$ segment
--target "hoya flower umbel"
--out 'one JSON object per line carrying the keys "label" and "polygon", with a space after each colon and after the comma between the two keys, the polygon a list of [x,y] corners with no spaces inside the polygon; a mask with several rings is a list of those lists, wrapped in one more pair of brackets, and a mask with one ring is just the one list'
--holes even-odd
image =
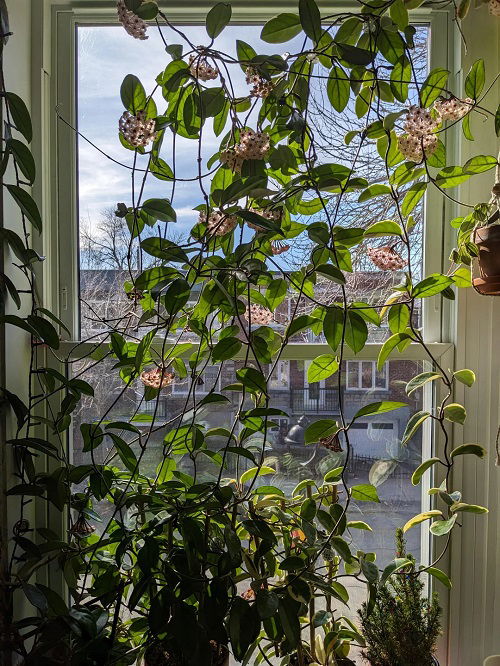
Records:
{"label": "hoya flower umbel", "polygon": [[500,17],[500,0],[490,0],[489,3],[489,13],[494,16],[496,17]]}
{"label": "hoya flower umbel", "polygon": [[147,119],[145,111],[138,111],[135,115],[127,110],[122,115],[119,122],[119,129],[124,139],[130,144],[135,147],[145,147],[156,138],[155,125],[155,119]]}
{"label": "hoya flower umbel", "polygon": [[[278,208],[256,209],[252,208],[251,211],[270,221],[280,222],[283,214],[283,208]],[[258,232],[263,232],[267,230],[265,228],[255,223],[247,221],[248,227]]]}
{"label": "hoya flower umbel", "polygon": [[144,20],[132,11],[128,9],[125,3],[125,0],[117,0],[117,6],[118,18],[128,34],[139,40],[144,40],[148,39],[147,33],[147,25]]}
{"label": "hoya flower umbel", "polygon": [[410,135],[417,136],[425,136],[433,132],[438,126],[440,122],[439,116],[435,117],[426,109],[412,105],[409,109],[404,126],[405,131]]}
{"label": "hoya flower umbel", "polygon": [[83,515],[80,515],[77,520],[70,529],[70,532],[74,535],[83,538],[90,536],[95,530],[95,527],[89,524]]}
{"label": "hoya flower umbel", "polygon": [[249,304],[246,309],[245,314],[246,319],[252,324],[265,326],[269,324],[273,321],[273,313],[267,308],[263,306],[256,304]]}
{"label": "hoya flower umbel", "polygon": [[145,386],[156,389],[164,388],[171,385],[175,378],[175,374],[172,372],[168,372],[164,367],[156,367],[151,370],[143,371],[140,376],[141,381]]}
{"label": "hoya flower umbel", "polygon": [[320,446],[330,451],[335,452],[342,452],[343,448],[342,450],[340,439],[338,433],[325,437],[320,438],[319,441]]}
{"label": "hoya flower umbel", "polygon": [[367,249],[367,253],[372,262],[380,269],[385,271],[390,270],[399,270],[403,268],[407,265],[407,261],[403,259],[399,253],[394,248],[387,246],[375,248],[371,247]]}
{"label": "hoya flower umbel", "polygon": [[263,159],[270,147],[270,138],[268,134],[264,132],[254,131],[250,129],[241,131],[239,143],[235,145],[234,149],[236,154],[243,159]]}
{"label": "hoya flower umbel", "polygon": [[271,93],[273,89],[273,83],[261,76],[256,69],[252,67],[248,67],[245,71],[247,85],[252,85],[250,94],[255,97],[262,98],[267,98]]}
{"label": "hoya flower umbel", "polygon": [[247,601],[251,601],[255,600],[256,596],[254,591],[252,588],[248,588],[248,589],[241,593],[241,597],[245,600]]}
{"label": "hoya flower umbel", "polygon": [[421,162],[425,158],[429,157],[436,151],[438,144],[438,139],[436,134],[430,134],[423,136],[408,134],[398,136],[398,146],[399,150],[406,159],[417,163]]}
{"label": "hoya flower umbel", "polygon": [[453,97],[449,97],[451,98],[438,100],[434,104],[434,108],[443,120],[450,120],[454,121],[459,120],[464,117],[473,106],[475,101],[470,98],[467,98],[463,100]]}
{"label": "hoya flower umbel", "polygon": [[234,148],[228,148],[220,153],[220,159],[221,163],[226,164],[233,172],[237,173],[241,173],[241,169],[243,164],[244,159],[237,154]]}
{"label": "hoya flower umbel", "polygon": [[213,210],[207,219],[206,213],[202,211],[199,216],[199,223],[206,223],[207,231],[210,235],[222,236],[233,231],[236,226],[238,221],[236,215],[229,215],[220,210]]}
{"label": "hoya flower umbel", "polygon": [[193,54],[189,56],[190,73],[194,77],[202,81],[215,80],[219,73],[217,68],[210,65],[206,58],[202,56]]}

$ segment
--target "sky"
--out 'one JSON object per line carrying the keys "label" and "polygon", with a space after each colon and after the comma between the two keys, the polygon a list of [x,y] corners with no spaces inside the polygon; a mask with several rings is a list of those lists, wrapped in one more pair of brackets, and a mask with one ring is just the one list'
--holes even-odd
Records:
{"label": "sky", "polygon": [[[78,130],[111,157],[129,166],[133,163],[133,153],[122,147],[118,137],[118,121],[124,110],[120,98],[120,88],[123,78],[130,73],[139,77],[148,94],[154,89],[156,76],[172,61],[156,29],[149,27],[149,40],[141,41],[130,37],[121,26],[78,27]],[[115,206],[119,201],[131,205],[131,181],[130,170],[113,163],[80,137],[79,144],[79,187],[80,219],[95,224],[103,210]],[[174,204],[178,218],[176,230],[186,233],[197,220],[197,214],[191,209],[204,201],[196,183],[177,183]],[[192,177],[196,175],[198,142],[179,137],[177,147],[177,172],[180,177]],[[259,26],[245,26],[242,37],[242,26],[229,26],[217,40],[217,48],[235,57],[235,42],[239,37],[252,44],[259,38],[260,30]],[[221,137],[214,136],[210,119],[203,132],[203,155],[206,160],[218,150]],[[149,176],[145,197],[171,197],[171,184]],[[249,89],[239,65],[230,68],[237,95],[247,95]],[[205,44],[209,41],[204,26],[190,26],[183,28],[194,44]],[[283,45],[272,45],[261,42],[258,52],[280,53],[286,49]],[[171,151],[164,148],[170,144],[171,134],[166,132],[162,157],[172,166]],[[179,37],[168,28],[163,33],[169,43],[180,43]],[[160,93],[155,98],[160,114],[167,106]],[[293,48],[294,41],[285,44],[287,49]],[[217,80],[206,85],[219,85]]]}
{"label": "sky", "polygon": [[[135,74],[142,82],[148,95],[154,88],[156,76],[172,61],[155,26],[148,27],[149,40],[137,40],[128,35],[118,22],[112,26],[78,26],[78,57],[77,70],[78,92],[78,131],[110,157],[125,165],[116,164],[102,154],[81,137],[78,142],[79,156],[79,220],[95,230],[104,210],[114,209],[119,201],[131,206],[131,168],[134,153],[125,149],[119,141],[118,122],[124,110],[120,97],[120,86],[126,74]],[[288,51],[295,53],[302,49],[302,36],[283,44],[273,45],[260,41],[260,26],[231,25],[227,27],[216,40],[216,48],[235,57],[235,41],[241,38],[254,46],[258,53],[281,53]],[[171,231],[177,232],[173,237],[186,236],[197,220],[199,214],[191,209],[204,201],[197,182],[187,183],[177,182],[173,204],[179,218]],[[176,168],[178,177],[195,177],[197,173],[197,159],[198,141],[177,137]],[[143,199],[152,197],[171,198],[172,184],[149,175]],[[203,129],[203,156],[206,161],[218,150],[221,137],[213,135],[211,119]],[[246,96],[249,90],[244,74],[238,65],[228,66],[236,95]],[[182,27],[194,45],[207,44],[209,40],[204,25]],[[163,159],[172,166],[171,133],[166,130],[162,153]],[[163,28],[163,35],[169,44],[183,41],[170,28]],[[166,103],[159,91],[155,97],[160,115],[166,108]],[[220,84],[217,80],[205,84],[216,86]],[[342,155],[334,161],[342,162]],[[144,167],[146,158],[141,159]]]}

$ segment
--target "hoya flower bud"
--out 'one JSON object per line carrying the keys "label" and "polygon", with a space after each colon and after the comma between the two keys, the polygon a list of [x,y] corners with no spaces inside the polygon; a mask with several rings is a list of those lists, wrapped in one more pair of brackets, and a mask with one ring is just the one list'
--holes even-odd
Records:
{"label": "hoya flower bud", "polygon": [[196,78],[202,81],[215,80],[219,73],[217,68],[211,66],[208,62],[206,58],[198,55],[190,55],[189,57],[190,73]]}
{"label": "hoya flower bud", "polygon": [[287,244],[282,241],[278,240],[274,240],[272,241],[271,242],[271,248],[272,254],[276,256],[286,252],[290,249],[290,245]]}
{"label": "hoya flower bud", "polygon": [[221,163],[226,164],[233,172],[237,173],[241,173],[241,170],[244,159],[236,154],[235,148],[228,148],[220,153],[220,159]]}
{"label": "hoya flower bud", "polygon": [[500,0],[490,0],[489,3],[489,13],[494,16],[496,17],[500,17]]}
{"label": "hoya flower bud", "polygon": [[262,159],[269,150],[270,146],[270,138],[268,134],[263,132],[256,132],[252,130],[243,130],[240,134],[240,142],[234,146],[235,154],[244,159]]}
{"label": "hoya flower bud", "polygon": [[405,131],[410,135],[419,136],[426,136],[435,130],[440,123],[440,117],[434,118],[429,110],[412,105],[409,109],[404,126]]}

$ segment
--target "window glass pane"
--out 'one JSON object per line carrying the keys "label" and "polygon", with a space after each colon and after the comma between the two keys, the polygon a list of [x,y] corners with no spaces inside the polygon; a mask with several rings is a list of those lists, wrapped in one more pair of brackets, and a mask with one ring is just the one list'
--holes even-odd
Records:
{"label": "window glass pane", "polygon": [[[352,530],[353,547],[376,552],[380,565],[392,559],[394,529],[421,510],[420,488],[411,485],[410,476],[421,460],[422,440],[419,432],[406,447],[400,444],[406,421],[411,414],[423,408],[422,390],[406,397],[401,379],[410,377],[422,371],[424,364],[408,361],[391,361],[389,368],[389,394],[385,393],[379,398],[409,403],[406,408],[356,421],[348,434],[351,451],[346,475],[349,486],[371,482],[377,487],[380,503],[352,501],[349,511],[349,519],[366,521],[374,531]],[[177,395],[171,386],[162,390],[157,401],[143,402],[144,388],[138,380],[126,388],[111,371],[112,362],[108,361],[96,368],[91,361],[73,364],[72,372],[95,385],[95,397],[83,397],[81,408],[74,420],[74,444],[73,455],[75,464],[112,462],[119,467],[122,463],[108,440],[92,452],[84,452],[80,424],[93,422],[107,409],[107,419],[115,421],[133,420],[141,432],[140,442],[135,434],[122,431],[121,436],[129,442],[141,464],[142,474],[155,478],[159,465],[169,450],[164,441],[165,434],[182,425],[177,418],[186,403],[192,407],[194,395]],[[276,475],[260,477],[256,485],[276,485],[289,494],[302,479],[311,478],[321,483],[326,472],[345,463],[347,441],[342,438],[342,452],[332,452],[318,445],[304,446],[304,431],[308,424],[320,418],[339,418],[339,392],[335,387],[314,388],[304,378],[306,364],[292,361],[289,365],[289,389],[271,390],[271,405],[286,412],[287,417],[274,419],[265,442],[265,464],[277,469]],[[206,405],[197,412],[196,424],[205,431],[214,428],[226,428],[238,434],[243,426],[237,420],[240,394],[227,390],[228,403]],[[222,473],[217,461],[204,453],[196,454],[199,482],[216,478],[220,472],[223,478],[235,478],[253,464],[245,458],[228,453]],[[364,405],[377,400],[377,393],[346,392],[343,380],[341,390],[348,421]],[[182,441],[178,442],[169,453],[177,469],[189,473],[193,472],[193,462]],[[223,367],[221,387],[233,383],[240,363],[235,362]],[[263,435],[256,434],[245,440],[245,447],[259,457],[263,445]],[[225,446],[227,439],[219,432],[207,440],[213,456]],[[418,554],[420,547],[420,531],[415,529],[408,532],[409,551]],[[204,393],[217,381],[217,374],[210,367],[205,374]],[[365,587],[360,585],[351,605],[352,614],[365,595]],[[104,522],[109,516],[109,507],[99,506]],[[200,388],[195,385],[191,390],[198,397]],[[155,410],[157,417],[153,426],[150,416]],[[188,414],[184,420],[187,424],[193,415]],[[251,407],[250,401],[243,406]]]}
{"label": "window glass pane", "polygon": [[376,364],[374,364],[375,378],[375,384],[377,388],[386,388],[387,382],[387,375],[389,363],[380,371],[376,369]]}
{"label": "window glass pane", "polygon": [[351,389],[359,389],[359,371],[360,367],[359,362],[355,361],[349,361],[347,365],[347,387]]}
{"label": "window glass pane", "polygon": [[373,382],[373,364],[370,360],[369,362],[362,362],[361,367],[361,388],[366,389],[371,389]]}
{"label": "window glass pane", "polygon": [[[394,361],[378,372],[374,361],[350,361],[340,369],[341,387],[337,386],[337,376],[310,385],[307,380],[307,361],[278,361],[270,378],[270,405],[287,415],[273,418],[265,438],[261,434],[249,435],[244,447],[258,459],[264,446],[265,462],[276,470],[276,475],[259,478],[256,486],[274,484],[288,493],[302,480],[310,477],[320,484],[326,472],[345,463],[347,447],[351,448],[346,474],[348,485],[371,483],[377,486],[380,503],[352,501],[348,518],[368,522],[374,531],[352,530],[352,549],[374,550],[381,566],[393,557],[394,529],[421,510],[420,490],[408,481],[421,458],[422,442],[420,432],[405,448],[400,444],[407,417],[423,408],[421,390],[407,398],[403,382],[424,369],[421,363]],[[139,76],[149,92],[155,86],[154,77],[169,60],[159,35],[152,29],[147,45],[129,38],[119,26],[78,27],[78,130],[105,153],[98,152],[83,139],[79,139],[80,305],[82,339],[103,334],[116,326],[131,339],[142,337],[146,331],[139,327],[141,305],[124,295],[124,285],[152,260],[139,252],[139,238],[130,242],[126,221],[113,214],[119,201],[130,203],[130,178],[131,154],[120,145],[117,134],[118,120],[123,111],[119,91],[124,76],[131,72]],[[230,360],[219,367],[207,366],[197,378],[179,377],[154,400],[144,400],[144,387],[138,380],[127,386],[120,381],[109,360],[95,368],[92,361],[73,363],[70,370],[95,386],[95,398],[85,397],[73,424],[74,463],[123,464],[108,438],[95,451],[84,451],[80,425],[93,422],[105,413],[108,420],[133,421],[141,436],[125,431],[120,435],[130,443],[144,475],[154,480],[161,465],[191,474],[196,460],[198,482],[219,477],[234,479],[254,464],[248,459],[229,452],[220,468],[220,453],[227,442],[223,428],[238,436],[245,426],[237,419],[238,410],[253,407],[249,399],[240,405],[240,392],[223,388],[234,383],[242,362]],[[359,120],[351,107],[347,109],[341,121],[325,119],[324,96],[319,77],[312,80],[314,100],[309,116],[321,141],[318,162],[337,161],[350,165],[354,148],[345,145],[344,136],[348,130],[363,129],[366,119]],[[409,404],[405,409],[356,421],[341,442],[343,451],[335,452],[317,445],[304,446],[304,432],[307,425],[320,418],[338,418],[342,398],[348,422],[362,406],[377,400],[396,400]],[[354,252],[352,272],[346,270],[348,299],[376,304],[382,304],[402,278],[402,271],[386,272],[377,269],[366,254],[367,246],[380,244],[376,238]],[[177,184],[173,202],[179,220],[175,225],[162,223],[142,232],[187,242],[198,215],[193,209],[204,200],[197,184],[185,181]],[[391,218],[394,212],[382,197],[359,204],[356,192],[341,198],[333,193],[327,205],[338,213],[337,225],[366,227],[372,222]],[[188,412],[181,423],[179,414],[194,407],[212,389],[225,393],[228,402],[209,404],[196,411],[195,425],[204,431],[217,429],[208,441],[208,451],[191,451],[184,440],[167,443],[163,439],[193,420],[193,412]],[[244,29],[246,42],[259,44],[259,53],[276,53],[276,46],[259,42],[260,26],[233,26],[226,29],[218,45],[230,55],[236,55],[234,45]],[[292,315],[309,313],[315,305],[290,293],[275,311],[271,327],[283,333]],[[308,264],[311,242],[303,233],[291,242],[291,250],[277,258],[281,269],[296,270]],[[192,179],[197,157],[198,143],[179,138],[177,142],[176,173],[181,178]],[[411,265],[416,279],[420,273],[422,255],[423,203],[414,210]],[[358,174],[374,182],[384,182],[385,174],[375,172],[374,145],[365,145],[361,153]],[[420,60],[416,63],[418,79],[426,79],[428,27],[419,26],[415,37],[420,47]],[[339,286],[319,279],[313,295],[328,305],[342,299]],[[145,197],[171,196],[171,184],[150,177],[145,186]],[[204,133],[207,147],[202,156],[204,166],[220,144],[209,123]],[[183,28],[195,45],[207,42],[204,25]],[[244,96],[249,92],[239,67],[228,66],[235,79],[235,93]],[[352,583],[351,615],[366,596],[365,585]],[[294,335],[293,342],[325,342],[320,329]],[[368,323],[369,341],[378,342],[390,335],[387,325],[379,329]],[[408,550],[419,555],[420,531],[416,528],[408,533]],[[174,332],[185,343],[199,338],[188,328]],[[172,155],[171,133],[167,133],[164,145],[165,155]],[[96,507],[105,522],[110,516],[109,505]],[[166,40],[174,44],[178,39],[165,30]],[[291,51],[301,48],[292,40],[285,47]],[[244,227],[241,240],[249,240],[251,232]],[[415,312],[414,325],[420,326],[420,312]],[[296,218],[298,222],[314,222],[315,218]],[[159,93],[156,98],[160,109],[165,105]],[[139,158],[139,168],[145,167],[145,159]],[[192,302],[199,293],[193,288]]]}
{"label": "window glass pane", "polygon": [[[149,255],[140,255],[138,238],[130,243],[126,220],[113,215],[119,201],[131,205],[130,177],[133,155],[120,144],[118,136],[118,121],[123,111],[119,93],[124,75],[134,72],[149,91],[155,88],[154,78],[170,59],[156,30],[150,30],[147,43],[131,39],[120,26],[82,26],[77,29],[78,130],[84,136],[78,140],[78,183],[79,187],[81,327],[82,339],[107,331],[111,322],[134,331],[138,321],[139,306],[124,296],[123,285],[153,260]],[[318,161],[351,164],[357,149],[354,143],[347,147],[343,139],[347,131],[364,128],[365,118],[358,119],[353,108],[348,107],[340,117],[330,118],[329,106],[325,105],[324,82],[325,73],[318,64],[318,77],[311,79],[312,103],[308,113],[318,144]],[[352,259],[353,272],[346,272],[348,297],[352,300],[380,304],[401,280],[402,271],[380,271],[367,256],[367,246],[378,246],[387,241],[374,239],[356,249]],[[204,200],[198,184],[193,180],[176,184],[173,202],[178,220],[176,224],[161,223],[142,231],[142,236],[161,234],[176,241],[188,239],[198,214],[193,209]],[[328,204],[339,225],[365,227],[372,222],[390,218],[396,213],[383,196],[359,203],[357,191],[343,196],[338,207],[338,195],[332,193]],[[178,137],[177,141],[176,176],[191,179],[197,175],[197,142]],[[295,270],[308,264],[311,242],[305,233],[290,241],[291,250],[275,258],[282,267]],[[357,159],[357,176],[366,177],[369,182],[383,182],[386,177],[375,157],[375,144],[365,143]],[[412,246],[411,266],[416,279],[420,275],[422,255],[423,201],[413,212],[416,223],[411,232]],[[293,294],[276,309],[274,325],[281,331],[286,325],[292,312],[308,313],[315,305],[305,298],[299,303]],[[421,81],[427,73],[428,26],[419,25],[414,39],[419,46],[415,73]],[[319,280],[315,288],[317,299],[329,304],[341,298],[340,287],[327,280]],[[171,183],[149,176],[144,187],[144,198],[171,196]],[[229,26],[219,38],[218,45],[230,56],[235,56],[235,40],[241,37],[242,26]],[[275,45],[260,42],[260,26],[244,26],[245,40],[258,46],[258,53],[276,53]],[[203,167],[220,142],[209,122],[204,129]],[[248,88],[239,66],[228,64],[228,71],[232,79],[236,95],[248,95]],[[194,44],[206,42],[205,27],[192,25],[182,28]],[[305,342],[324,341],[320,331],[308,331],[296,335],[294,341]],[[375,342],[386,338],[390,331],[368,324],[370,340]],[[172,161],[172,135],[167,131],[163,144],[165,159]],[[163,35],[169,43],[175,43],[179,38],[166,28]],[[154,97],[160,110],[166,105],[158,90]],[[286,44],[291,53],[300,49],[300,45],[293,40]],[[144,169],[148,158],[139,156],[138,169]],[[313,222],[315,217],[302,218],[298,215],[297,222]],[[242,240],[249,240],[251,233],[245,226]],[[419,326],[420,312],[415,312],[415,325]],[[391,104],[381,102],[385,112],[390,110]],[[100,153],[85,138],[100,148]],[[250,114],[250,123],[256,119]]]}

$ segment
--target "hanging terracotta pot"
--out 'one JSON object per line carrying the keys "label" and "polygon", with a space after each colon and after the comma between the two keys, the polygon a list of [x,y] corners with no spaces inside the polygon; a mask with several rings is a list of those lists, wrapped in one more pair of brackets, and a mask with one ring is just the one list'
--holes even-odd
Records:
{"label": "hanging terracotta pot", "polygon": [[493,224],[476,229],[473,235],[473,241],[477,245],[479,253],[478,262],[480,273],[480,277],[473,278],[473,287],[480,293],[486,295],[500,295],[500,224]]}

